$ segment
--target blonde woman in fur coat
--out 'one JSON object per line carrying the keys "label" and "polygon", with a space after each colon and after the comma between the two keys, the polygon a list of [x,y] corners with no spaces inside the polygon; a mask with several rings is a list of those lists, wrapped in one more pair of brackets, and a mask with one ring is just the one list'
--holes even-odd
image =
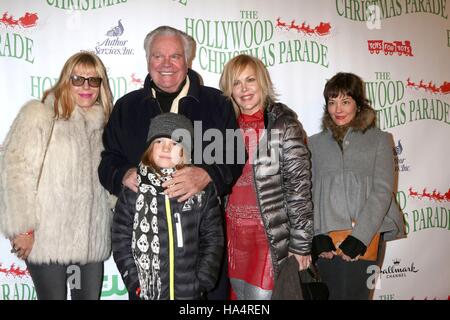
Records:
{"label": "blonde woman in fur coat", "polygon": [[67,277],[73,275],[70,288],[72,299],[99,299],[103,276],[103,263],[110,255],[110,229],[112,217],[107,201],[107,194],[100,184],[97,173],[101,153],[103,128],[109,116],[112,105],[112,97],[104,65],[97,56],[89,52],[80,52],[70,57],[64,65],[59,79],[55,86],[45,92],[42,101],[30,101],[22,107],[4,142],[4,154],[1,160],[0,209],[0,232],[11,240],[12,252],[25,261],[34,283],[38,299],[66,299]]}

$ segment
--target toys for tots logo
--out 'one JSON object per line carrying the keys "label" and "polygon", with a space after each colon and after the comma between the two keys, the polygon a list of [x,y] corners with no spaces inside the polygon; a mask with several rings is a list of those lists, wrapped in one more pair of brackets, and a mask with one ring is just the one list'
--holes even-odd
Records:
{"label": "toys for tots logo", "polygon": [[[323,22],[312,25],[304,23],[295,23],[295,19],[290,19],[290,24],[283,26],[283,20],[279,17],[272,19],[260,19],[257,11],[249,11],[241,10],[239,20],[208,20],[189,18],[185,18],[185,31],[194,38],[197,44],[197,58],[201,69],[214,73],[220,74],[226,62],[239,54],[247,54],[259,58],[267,66],[278,64],[297,62],[313,63],[325,68],[329,67],[328,56],[328,47],[313,39],[330,34],[331,24]],[[275,35],[281,32],[285,33],[284,37],[295,38],[287,40],[275,41]],[[309,37],[306,39],[297,39],[300,37]]]}
{"label": "toys for tots logo", "polygon": [[392,41],[392,42],[380,40],[368,40],[368,49],[371,54],[378,54],[382,52],[386,55],[391,55],[395,54],[399,56],[413,56],[411,44],[410,40],[400,41]]}

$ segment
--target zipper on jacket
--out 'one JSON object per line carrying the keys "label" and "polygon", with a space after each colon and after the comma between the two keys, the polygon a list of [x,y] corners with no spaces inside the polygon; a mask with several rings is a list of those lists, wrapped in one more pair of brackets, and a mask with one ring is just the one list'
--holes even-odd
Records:
{"label": "zipper on jacket", "polygon": [[178,248],[182,248],[183,246],[183,237],[181,223],[181,216],[179,213],[174,213],[176,231],[177,239],[177,246]]}
{"label": "zipper on jacket", "polygon": [[169,246],[169,297],[170,301],[175,299],[174,290],[174,248],[173,227],[171,209],[170,204],[170,200],[168,196],[169,195],[165,195],[165,201],[166,217],[168,226]]}
{"label": "zipper on jacket", "polygon": [[[264,218],[260,201],[260,194],[256,182],[256,164],[250,164],[252,168],[253,174],[253,185],[255,192],[257,203],[257,205],[263,225],[265,234],[268,242],[269,251],[271,259],[274,273],[278,270],[278,264],[277,266],[278,257],[275,253],[273,247],[273,243],[270,241]],[[269,118],[267,126],[265,133],[267,136],[267,145],[269,145],[269,137],[268,133],[271,128],[269,125]],[[259,148],[262,137],[260,137],[256,147],[256,156],[259,157]],[[282,174],[282,168],[280,168],[280,174]],[[254,159],[251,160],[255,161]],[[278,158],[281,159],[281,157]]]}

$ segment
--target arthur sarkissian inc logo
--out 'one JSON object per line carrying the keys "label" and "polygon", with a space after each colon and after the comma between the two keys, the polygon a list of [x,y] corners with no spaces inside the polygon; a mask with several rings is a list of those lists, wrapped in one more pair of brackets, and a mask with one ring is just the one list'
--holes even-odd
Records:
{"label": "arthur sarkissian inc logo", "polygon": [[[328,47],[320,41],[319,37],[323,36],[322,29],[329,28],[323,24],[317,24],[317,33],[313,28],[310,35],[302,30],[308,30],[304,24],[294,24],[301,32],[288,32],[289,29],[279,27],[280,16],[272,19],[259,19],[257,11],[241,11],[239,20],[209,20],[190,18],[185,18],[185,31],[197,41],[197,58],[201,69],[209,72],[221,74],[225,63],[236,55],[247,54],[257,57],[267,66],[297,62],[312,63],[324,68],[329,68],[328,53]],[[275,35],[281,32],[285,33],[283,40],[276,40]],[[289,21],[296,19],[292,17]]]}

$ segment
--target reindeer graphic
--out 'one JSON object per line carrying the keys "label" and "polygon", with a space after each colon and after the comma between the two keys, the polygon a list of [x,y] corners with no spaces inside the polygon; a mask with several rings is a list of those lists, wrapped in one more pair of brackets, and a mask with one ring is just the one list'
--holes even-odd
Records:
{"label": "reindeer graphic", "polygon": [[412,197],[418,197],[418,192],[415,192],[412,188],[411,186],[408,190],[409,192],[409,196]]}
{"label": "reindeer graphic", "polygon": [[439,202],[442,202],[445,198],[441,193],[436,191],[436,189],[434,189],[431,195],[432,199]]}
{"label": "reindeer graphic", "polygon": [[131,79],[130,83],[136,86],[143,86],[143,81],[141,79],[137,78],[136,77],[135,73],[132,73],[131,75]]}
{"label": "reindeer graphic", "polygon": [[288,29],[297,29],[297,25],[295,23],[295,19],[291,21],[291,23],[288,27]]}
{"label": "reindeer graphic", "polygon": [[419,199],[426,198],[428,198],[429,200],[433,199],[431,197],[431,194],[427,192],[427,188],[424,188],[421,195],[420,195]]}
{"label": "reindeer graphic", "polygon": [[427,88],[427,87],[423,80],[420,80],[418,87],[419,88],[421,88],[426,90]]}
{"label": "reindeer graphic", "polygon": [[281,29],[283,28],[288,29],[288,27],[286,23],[287,22],[282,22],[280,17],[279,16],[276,20],[276,27],[280,28]]}
{"label": "reindeer graphic", "polygon": [[14,19],[12,15],[11,14],[8,18],[8,12],[5,12],[0,20],[6,27],[10,26],[14,28],[14,27],[19,25],[19,20]]}
{"label": "reindeer graphic", "polygon": [[411,82],[409,77],[408,76],[407,83],[407,87],[415,87],[416,86],[414,82]]}
{"label": "reindeer graphic", "polygon": [[8,269],[6,268],[2,268],[2,263],[0,263],[0,273],[4,273],[6,275],[8,273]]}

